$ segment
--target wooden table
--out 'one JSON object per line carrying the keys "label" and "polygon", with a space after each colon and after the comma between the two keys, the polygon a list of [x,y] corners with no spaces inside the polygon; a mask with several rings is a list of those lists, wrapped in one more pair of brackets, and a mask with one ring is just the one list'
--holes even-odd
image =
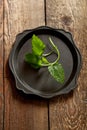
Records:
{"label": "wooden table", "polygon": [[[87,130],[87,0],[0,0],[0,130]],[[81,52],[83,61],[83,64],[81,72],[79,76],[78,83],[77,81],[78,86],[75,90],[66,95],[58,96],[49,100],[38,98],[40,97],[32,96],[28,96],[17,90],[15,86],[15,82],[13,77],[9,69],[8,64],[8,57],[12,46],[14,41],[17,34],[22,31],[27,29],[31,29],[42,25],[47,25],[55,28],[59,28],[64,29],[71,32],[75,41],[77,46]]]}

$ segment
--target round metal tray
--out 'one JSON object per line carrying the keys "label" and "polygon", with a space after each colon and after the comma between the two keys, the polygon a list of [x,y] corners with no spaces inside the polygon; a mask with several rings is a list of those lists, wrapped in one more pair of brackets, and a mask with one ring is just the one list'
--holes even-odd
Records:
{"label": "round metal tray", "polygon": [[[44,26],[43,26],[30,30],[26,30],[19,34],[17,36],[10,54],[9,59],[9,65],[12,72],[15,78],[16,83],[16,87],[21,90],[23,90],[23,92],[29,94],[33,94],[46,98],[50,98],[57,95],[64,94],[69,92],[76,87],[77,83],[77,78],[81,68],[81,55],[72,38],[72,36],[70,33],[63,30],[58,29],[54,29],[50,27]],[[50,50],[49,49],[49,42],[48,38],[51,37],[54,42],[59,49],[60,53],[60,59],[59,61],[62,65],[64,69],[65,73],[65,80],[64,84],[60,84],[52,78],[48,71],[46,67],[43,67],[37,70],[34,69],[28,64],[24,61],[24,57],[26,53],[31,51],[31,39],[33,34],[34,34],[41,38],[48,48],[46,51]],[[54,54],[50,56],[49,57],[48,61],[54,61],[56,57],[56,55]]]}

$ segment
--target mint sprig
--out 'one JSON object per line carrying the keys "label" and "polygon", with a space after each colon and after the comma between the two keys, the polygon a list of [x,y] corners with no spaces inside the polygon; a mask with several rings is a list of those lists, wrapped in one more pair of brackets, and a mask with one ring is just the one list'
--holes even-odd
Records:
{"label": "mint sprig", "polygon": [[[46,47],[46,46],[42,40],[34,34],[32,37],[32,53],[29,53],[25,54],[25,61],[30,64],[33,68],[37,69],[43,67],[48,67],[48,70],[51,76],[58,82],[62,84],[63,84],[65,79],[65,75],[64,70],[61,64],[59,63],[60,55],[59,49],[57,47],[53,42],[51,38],[49,36],[49,43],[51,44],[52,48],[52,49],[49,53],[45,54],[44,55],[44,51]],[[55,52],[57,55],[57,59],[53,62],[49,62],[46,57],[52,54],[53,53]]]}

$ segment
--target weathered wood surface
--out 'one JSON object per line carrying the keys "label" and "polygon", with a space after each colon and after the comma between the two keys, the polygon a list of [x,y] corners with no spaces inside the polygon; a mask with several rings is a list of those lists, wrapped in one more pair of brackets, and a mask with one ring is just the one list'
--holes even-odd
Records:
{"label": "weathered wood surface", "polygon": [[[87,55],[87,39],[86,41],[87,33],[87,0],[32,0],[0,0],[0,130],[87,130]],[[11,48],[15,39],[16,35],[24,30],[34,28],[41,25],[46,25],[57,28],[61,28],[71,32],[78,48],[79,48],[82,54],[82,57],[83,63],[81,72],[79,76],[78,83],[78,87],[72,92],[66,95],[58,96],[54,98],[49,100],[49,101],[35,96],[31,96],[25,95],[21,92],[16,89],[14,79],[9,69],[8,64],[8,59]],[[3,69],[3,65],[4,63],[4,67]]]}
{"label": "weathered wood surface", "polygon": [[0,130],[4,129],[3,128],[3,117],[4,107],[4,103],[3,90],[3,0],[0,0]]}
{"label": "weathered wood surface", "polygon": [[74,91],[67,95],[57,97],[52,99],[49,104],[49,108],[50,130],[87,130],[87,68],[87,37],[87,0],[47,0],[46,5],[46,21],[47,25],[57,28],[61,28],[71,32],[77,45],[81,52],[82,56],[83,64],[82,68],[78,81],[78,86]]}
{"label": "weathered wood surface", "polygon": [[35,28],[36,26],[45,25],[44,18],[44,1],[42,0],[19,0],[4,0],[4,37],[5,41],[4,45],[5,55],[5,59],[4,64],[5,62],[4,68],[5,72],[4,70],[5,77],[4,75],[4,81],[5,87],[4,85],[5,93],[5,106],[4,125],[4,129],[7,130],[48,130],[48,108],[47,101],[42,99],[38,99],[37,97],[28,96],[30,97],[24,95],[23,93],[19,92],[15,89],[15,82],[9,71],[8,64],[8,58],[10,51],[11,48],[15,39],[15,36],[20,32],[27,29]]}

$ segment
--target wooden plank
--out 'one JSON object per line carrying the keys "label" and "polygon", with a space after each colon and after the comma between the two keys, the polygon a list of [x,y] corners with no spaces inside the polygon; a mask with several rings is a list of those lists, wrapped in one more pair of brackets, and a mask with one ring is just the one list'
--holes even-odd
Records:
{"label": "wooden plank", "polygon": [[47,105],[47,101],[39,98],[39,97],[25,95],[21,92],[19,91],[15,88],[14,79],[11,78],[10,80],[7,78],[5,78],[5,93],[6,91],[5,95],[6,99],[5,100],[5,125],[4,123],[5,130],[13,129],[14,130],[37,130],[39,129],[44,130],[44,129],[48,130],[48,120]]}
{"label": "wooden plank", "polygon": [[1,73],[0,76],[0,130],[3,130],[3,118],[4,108],[4,104],[3,91],[3,77]]}
{"label": "wooden plank", "polygon": [[23,93],[16,90],[15,86],[15,82],[8,68],[8,58],[10,51],[11,48],[13,44],[16,34],[24,30],[34,28],[38,26],[43,25],[45,24],[44,17],[44,1],[42,0],[19,0],[4,0],[5,19],[4,20],[4,31],[5,37],[4,35],[5,42],[4,46],[5,52],[5,58],[4,71],[5,69],[4,75],[5,73],[4,80],[5,98],[5,110],[4,129],[7,130],[48,130],[48,112],[47,101],[36,97],[28,96],[24,95]]}
{"label": "wooden plank", "polygon": [[4,108],[4,104],[3,91],[3,0],[0,0],[0,130],[4,129],[3,128],[3,116]]}
{"label": "wooden plank", "polygon": [[8,57],[10,52],[11,46],[12,48],[13,43],[15,40],[16,35],[24,30],[29,29],[31,29],[41,25],[45,25],[45,21],[44,18],[45,20],[44,16],[45,18],[44,9],[44,0],[39,0],[36,2],[35,0],[31,1],[33,0],[21,0],[23,1],[19,0],[20,1],[15,0],[9,1],[11,0],[5,0],[4,3],[5,7],[5,11],[3,12],[5,12],[4,16],[5,14],[4,21],[4,31],[5,47],[5,68],[4,66],[5,73],[4,71],[5,77],[8,77],[9,76],[8,67]]}
{"label": "wooden plank", "polygon": [[87,33],[87,0],[47,0],[46,3],[46,21],[47,25],[57,28],[61,28],[71,32],[77,45],[81,52],[83,60],[83,65],[78,81],[78,87],[72,92],[67,95],[61,96],[56,97],[51,100],[49,106],[50,130],[87,130],[87,68],[87,37],[86,39]]}

